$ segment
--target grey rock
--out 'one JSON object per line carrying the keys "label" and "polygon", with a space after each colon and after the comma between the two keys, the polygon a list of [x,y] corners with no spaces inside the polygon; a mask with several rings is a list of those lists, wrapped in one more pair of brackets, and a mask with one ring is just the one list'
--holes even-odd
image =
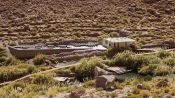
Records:
{"label": "grey rock", "polygon": [[99,88],[107,89],[111,89],[111,88],[115,81],[116,77],[113,75],[104,75],[96,77],[96,87]]}
{"label": "grey rock", "polygon": [[19,87],[17,87],[16,90],[20,92],[24,91],[23,90],[23,88]]}
{"label": "grey rock", "polygon": [[113,74],[99,67],[96,67],[95,70],[95,77],[102,75],[104,75]]}

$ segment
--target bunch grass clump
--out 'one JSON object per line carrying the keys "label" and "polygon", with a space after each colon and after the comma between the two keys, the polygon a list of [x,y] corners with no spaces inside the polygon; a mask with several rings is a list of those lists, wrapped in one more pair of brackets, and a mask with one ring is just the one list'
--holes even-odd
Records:
{"label": "bunch grass clump", "polygon": [[3,82],[16,79],[20,77],[24,76],[33,72],[36,70],[35,66],[31,65],[24,64],[21,64],[17,65],[5,66],[1,66],[0,69],[0,78],[1,80],[0,81]]}
{"label": "bunch grass clump", "polygon": [[145,65],[149,64],[150,61],[148,57],[141,55],[137,55],[132,52],[128,51],[124,51],[126,52],[119,53],[116,55],[114,57],[109,63],[109,66],[119,66],[126,67],[131,69],[135,69],[139,68],[143,65]]}
{"label": "bunch grass clump", "polygon": [[44,64],[45,60],[46,60],[46,56],[42,54],[38,54],[34,59],[33,61],[35,65],[40,65]]}
{"label": "bunch grass clump", "polygon": [[53,77],[56,75],[54,73],[50,73],[48,74],[42,74],[34,75],[33,80],[32,78],[32,83],[37,84],[43,85],[44,84],[50,84],[54,83]]}
{"label": "bunch grass clump", "polygon": [[80,81],[84,81],[85,80],[94,78],[95,67],[98,66],[98,67],[102,67],[104,66],[100,63],[100,59],[96,57],[91,57],[93,58],[85,59],[81,60],[80,64],[76,66],[73,68],[72,69],[72,70],[75,74],[76,79],[78,79]]}

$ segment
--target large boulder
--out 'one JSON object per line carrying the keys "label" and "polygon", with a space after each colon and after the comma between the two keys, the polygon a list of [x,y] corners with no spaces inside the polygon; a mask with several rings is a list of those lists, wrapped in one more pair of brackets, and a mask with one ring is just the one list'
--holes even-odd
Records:
{"label": "large boulder", "polygon": [[116,78],[115,75],[104,75],[96,77],[96,87],[99,88],[107,89],[111,89],[111,87],[112,87],[114,83]]}
{"label": "large boulder", "polygon": [[112,73],[105,70],[99,67],[96,67],[95,70],[95,77],[102,75],[108,75],[112,74]]}

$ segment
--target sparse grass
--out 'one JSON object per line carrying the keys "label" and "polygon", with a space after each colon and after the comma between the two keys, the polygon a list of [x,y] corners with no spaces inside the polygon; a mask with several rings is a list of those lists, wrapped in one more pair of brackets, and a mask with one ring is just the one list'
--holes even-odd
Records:
{"label": "sparse grass", "polygon": [[0,78],[1,80],[0,81],[2,82],[11,80],[16,79],[20,77],[31,73],[35,71],[36,67],[35,69],[35,66],[24,64],[20,64],[18,65],[5,66],[1,66],[0,69]]}
{"label": "sparse grass", "polygon": [[133,94],[140,94],[140,89],[136,88],[133,89]]}
{"label": "sparse grass", "polygon": [[69,68],[65,68],[57,70],[54,72],[58,75],[68,75],[72,73],[71,69]]}
{"label": "sparse grass", "polygon": [[98,66],[99,67],[103,67],[99,60],[99,58],[93,57],[88,59],[83,59],[80,63],[79,65],[75,66],[75,68],[72,68],[72,70],[75,74],[75,76],[78,80],[82,81],[90,79],[92,79],[94,76],[95,67]]}
{"label": "sparse grass", "polygon": [[33,61],[35,65],[40,65],[44,64],[45,60],[46,60],[46,56],[42,54],[38,54],[34,59]]}
{"label": "sparse grass", "polygon": [[140,93],[140,94],[142,97],[143,98],[147,98],[152,95],[151,94],[148,90],[142,90]]}
{"label": "sparse grass", "polygon": [[159,59],[155,58],[156,59],[151,59],[154,58],[150,56],[138,55],[137,55],[129,51],[124,51],[126,52],[119,53],[109,62],[109,66],[118,66],[127,67],[127,68],[136,70],[142,66],[149,65],[147,64],[153,63],[157,63]]}
{"label": "sparse grass", "polygon": [[[174,31],[175,21],[173,17],[174,15],[174,7],[175,3],[174,0],[162,0],[156,3],[152,4],[144,4],[143,2],[136,0],[111,0],[107,1],[93,0],[89,0],[86,4],[86,1],[78,0],[76,2],[72,2],[65,0],[61,2],[54,2],[55,0],[45,3],[44,0],[41,0],[38,7],[36,1],[34,0],[29,3],[25,0],[22,0],[22,2],[12,2],[12,0],[3,0],[1,5],[2,9],[1,13],[3,17],[1,22],[2,26],[0,32],[3,43],[7,44],[9,43],[14,45],[14,41],[21,42],[18,44],[34,44],[40,42],[44,43],[49,41],[54,42],[59,40],[74,39],[86,39],[90,40],[94,38],[99,39],[109,36],[125,36],[125,33],[121,34],[114,32],[110,30],[103,30],[106,28],[112,28],[116,29],[129,28],[133,29],[129,36],[133,38],[137,37],[137,45],[141,46],[143,44],[154,42],[156,43],[161,41],[163,42],[167,40],[174,39]],[[139,72],[143,74],[152,76],[157,75],[166,75],[172,73],[171,69],[175,70],[174,63],[174,59],[168,52],[162,51],[156,56],[150,56],[145,59],[145,54],[143,58],[138,56],[118,56],[120,57],[117,62],[113,61],[108,65],[117,66],[122,66],[132,68],[138,68]],[[50,97],[54,96],[60,92],[69,90],[70,89],[74,89],[77,87],[70,87],[48,86],[49,81],[47,77],[42,76],[41,79],[48,81],[43,84],[17,83],[12,85],[8,85],[0,88],[0,97],[5,98],[21,98],[19,97],[28,98],[33,98],[40,97],[40,95],[47,95]],[[9,77],[20,76],[27,73],[25,72],[33,72],[33,67],[27,68],[21,68],[16,62],[9,58],[5,52],[1,52],[0,55],[0,71],[2,75],[1,79]],[[154,86],[157,83],[154,81],[155,77],[151,80],[147,81],[151,88],[149,92],[148,90],[141,91],[137,94],[133,94],[132,98],[141,98],[150,96],[151,91],[153,98],[158,98],[163,97],[166,92],[171,93],[174,95],[172,91],[174,89],[164,88],[158,88]],[[78,73],[78,68],[84,73],[81,78],[92,77],[93,75],[88,76],[89,73],[85,70],[88,70],[92,72],[94,67],[90,67],[97,64],[89,63],[83,63],[82,65],[72,69]],[[140,26],[158,28],[160,30],[148,30],[144,30],[150,34],[141,36],[142,30],[133,30]],[[101,28],[100,33],[98,33],[94,30],[87,30],[87,26],[91,28],[96,27]],[[137,82],[141,80],[135,80],[127,82],[122,85],[126,84],[134,86]],[[36,9],[36,15],[29,15],[25,12],[26,8],[30,13],[34,9]],[[19,36],[15,36],[15,39],[14,36],[3,35],[8,32],[10,34],[17,32]],[[66,69],[58,72],[67,74],[71,71]],[[24,92],[20,92],[15,89],[19,86],[23,88]],[[55,21],[60,19],[64,19],[68,22],[63,22],[59,23]],[[42,59],[35,61],[40,62],[35,65],[44,64]],[[91,82],[86,84],[89,88],[91,86]],[[75,27],[82,27],[76,31]],[[66,16],[71,16],[70,21]],[[172,88],[174,83],[170,82],[171,86]],[[116,97],[114,92],[111,96]],[[4,24],[4,22],[8,22],[8,25]],[[36,4],[36,6],[32,6],[31,4]],[[14,8],[13,6],[17,6],[19,8]],[[115,51],[110,53],[114,55]],[[26,71],[25,69],[29,69],[31,71]],[[41,10],[46,7],[46,4],[48,8]],[[30,7],[29,11],[27,6],[31,6]],[[52,14],[44,14],[50,12]],[[86,8],[87,11],[82,9]],[[82,2],[85,6],[82,6]],[[21,5],[21,4],[25,6],[19,6]],[[87,18],[89,20],[86,22]],[[52,21],[54,23],[49,23]],[[26,23],[29,25],[24,25]],[[71,22],[73,18],[73,22]],[[120,83],[116,86],[120,85]]]}
{"label": "sparse grass", "polygon": [[55,74],[51,73],[47,74],[44,74],[34,75],[32,81],[32,83],[37,84],[43,85],[44,84],[50,84],[54,83],[53,76],[55,76]]}
{"label": "sparse grass", "polygon": [[87,88],[88,87],[95,87],[95,80],[90,80],[86,82],[85,82],[83,86],[83,87]]}
{"label": "sparse grass", "polygon": [[166,75],[172,73],[172,69],[168,66],[163,64],[164,65],[161,65],[157,66],[157,67],[154,72],[155,75],[161,76]]}
{"label": "sparse grass", "polygon": [[154,74],[154,70],[156,69],[158,65],[156,64],[149,64],[151,65],[143,66],[139,71],[139,73],[147,75],[148,74]]}
{"label": "sparse grass", "polygon": [[161,51],[157,54],[158,57],[162,59],[165,58],[169,57],[171,54],[171,53],[163,50]]}
{"label": "sparse grass", "polygon": [[175,58],[169,57],[170,58],[165,58],[167,59],[163,60],[165,64],[166,64],[171,67],[174,67],[175,65]]}

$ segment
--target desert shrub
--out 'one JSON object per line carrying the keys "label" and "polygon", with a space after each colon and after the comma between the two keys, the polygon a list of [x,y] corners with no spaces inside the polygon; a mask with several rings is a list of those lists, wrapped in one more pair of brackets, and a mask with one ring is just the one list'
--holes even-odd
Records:
{"label": "desert shrub", "polygon": [[14,57],[8,57],[2,56],[4,57],[0,57],[0,66],[5,66],[12,65],[16,65],[21,62]]}
{"label": "desert shrub", "polygon": [[142,97],[143,98],[149,98],[150,95],[151,97],[151,93],[147,90],[142,90],[140,93],[140,94]]}
{"label": "desert shrub", "polygon": [[16,46],[16,43],[15,42],[11,42],[10,41],[9,46]]}
{"label": "desert shrub", "polygon": [[135,87],[135,89],[134,87],[132,93],[135,94],[140,94],[140,89],[139,89]]}
{"label": "desert shrub", "polygon": [[168,87],[167,86],[164,90],[165,93],[169,93],[171,90],[172,89]]}
{"label": "desert shrub", "polygon": [[147,75],[148,74],[152,74],[150,75],[154,74],[154,70],[156,69],[158,65],[156,64],[149,64],[151,65],[143,66],[139,71],[139,73],[142,74]]}
{"label": "desert shrub", "polygon": [[150,58],[143,55],[135,55],[134,59],[135,61],[135,62],[133,67],[139,68],[143,65],[148,65],[150,62]]}
{"label": "desert shrub", "polygon": [[173,67],[174,65],[175,67],[175,58],[174,58],[168,57],[170,58],[166,58],[166,59],[162,61],[169,66]]}
{"label": "desert shrub", "polygon": [[35,65],[42,65],[45,61],[46,60],[46,56],[42,54],[38,54],[34,59],[33,61]]}
{"label": "desert shrub", "polygon": [[62,69],[56,70],[55,73],[59,75],[61,74],[62,75],[67,75],[71,73],[72,73],[70,69],[71,68],[64,68]]}
{"label": "desert shrub", "polygon": [[154,55],[150,55],[146,56],[147,60],[148,58],[149,64],[157,64],[161,62],[161,59]]}
{"label": "desert shrub", "polygon": [[0,58],[0,63],[2,63],[6,61],[7,59],[7,57],[3,56],[1,57]]}
{"label": "desert shrub", "polygon": [[8,59],[7,53],[5,49],[0,47],[0,66],[4,65],[5,63]]}
{"label": "desert shrub", "polygon": [[53,88],[49,88],[46,94],[49,98],[51,98],[55,97],[58,92],[58,88],[56,87],[51,87]]}
{"label": "desert shrub", "polygon": [[93,57],[89,59],[83,59],[80,64],[75,67],[74,70],[75,76],[78,80],[83,81],[87,79],[92,79],[94,76],[95,67],[98,66],[102,67],[102,65],[97,57]]}
{"label": "desert shrub", "polygon": [[136,55],[133,53],[128,51],[124,51],[126,52],[119,53],[114,57],[115,58],[111,60],[109,64],[111,66],[121,66],[133,69],[136,69],[142,66],[142,65],[146,65],[149,64],[149,59],[143,55]]}
{"label": "desert shrub", "polygon": [[4,48],[0,47],[0,52],[4,52],[6,50]]}
{"label": "desert shrub", "polygon": [[166,75],[170,73],[172,73],[171,67],[167,66],[169,65],[163,64],[151,64],[147,66],[143,66],[139,71],[140,74],[144,74],[145,75],[149,74],[152,75],[156,75],[161,76]]}
{"label": "desert shrub", "polygon": [[162,59],[165,58],[169,57],[171,54],[170,52],[164,51],[163,50],[161,51],[157,54],[158,57]]}
{"label": "desert shrub", "polygon": [[16,64],[20,63],[20,61],[14,57],[10,57],[5,61],[4,65],[7,65],[5,66],[10,65],[18,65]]}
{"label": "desert shrub", "polygon": [[124,51],[122,49],[114,48],[110,48],[112,49],[108,49],[107,53],[107,57],[111,58],[112,57],[117,53],[120,52]]}
{"label": "desert shrub", "polygon": [[114,86],[115,89],[123,89],[122,85],[118,82],[115,82],[113,86]]}
{"label": "desert shrub", "polygon": [[17,87],[25,88],[26,86],[26,84],[22,82],[16,82],[12,84],[12,86],[15,90]]}
{"label": "desert shrub", "polygon": [[147,75],[143,77],[143,80],[146,81],[151,81],[152,80],[152,76],[151,75]]}
{"label": "desert shrub", "polygon": [[32,83],[37,84],[49,84],[54,82],[53,78],[54,74],[50,74],[52,73],[48,74],[42,74],[34,75],[33,80],[32,78]]}
{"label": "desert shrub", "polygon": [[23,64],[18,64],[20,65],[8,66],[1,66],[0,69],[0,78],[1,80],[0,81],[2,82],[16,79],[23,76],[33,72],[35,71],[35,66]]}
{"label": "desert shrub", "polygon": [[85,82],[83,86],[84,87],[91,87],[95,86],[95,80],[90,80],[86,82]]}
{"label": "desert shrub", "polygon": [[158,66],[157,67],[154,71],[154,74],[160,76],[166,75],[170,73],[172,73],[171,67],[167,66],[169,65],[163,64],[161,64]]}
{"label": "desert shrub", "polygon": [[47,87],[44,85],[32,84],[26,83],[25,90],[28,92],[39,92],[45,88]]}
{"label": "desert shrub", "polygon": [[122,66],[127,66],[125,67],[129,66],[128,67],[132,66],[135,62],[133,55],[133,53],[128,51],[124,51],[126,52],[119,53],[116,55],[112,61],[113,63],[111,64],[115,64],[111,66],[113,66],[117,65]]}

